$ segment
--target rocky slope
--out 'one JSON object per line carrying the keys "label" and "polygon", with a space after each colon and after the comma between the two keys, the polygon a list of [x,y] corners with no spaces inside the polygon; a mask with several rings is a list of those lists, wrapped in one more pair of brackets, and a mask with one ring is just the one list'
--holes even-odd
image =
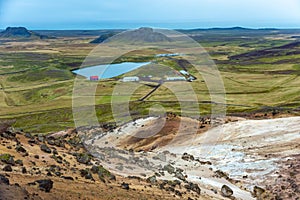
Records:
{"label": "rocky slope", "polygon": [[[198,194],[199,190],[194,186],[190,189],[182,188],[177,181],[161,181],[152,179],[140,178],[135,176],[127,177],[120,176],[105,169],[101,164],[101,160],[94,157],[86,151],[76,130],[71,130],[63,131],[46,136],[39,135],[33,136],[28,133],[14,130],[9,127],[9,123],[2,122],[0,125],[0,200],[39,199],[101,199],[99,200],[115,199],[187,199],[192,196]],[[205,197],[199,197],[199,199],[205,199]]]}
{"label": "rocky slope", "polygon": [[[161,117],[153,117],[136,120],[118,127],[113,124],[104,124],[98,127],[81,127],[76,130],[72,129],[47,135],[34,135],[15,130],[9,127],[10,122],[0,124],[0,199],[70,199],[209,199],[270,199],[274,200],[283,199],[300,199],[299,185],[300,181],[299,172],[300,129],[299,125],[300,117],[294,117],[259,120],[246,120],[242,118],[233,117],[225,119],[225,124],[210,128],[211,121],[221,120],[208,118],[192,119],[169,114],[165,119]],[[147,137],[139,137],[149,130],[156,131],[155,127],[161,127],[157,134]],[[195,134],[190,134],[191,127],[195,122],[199,125]],[[178,134],[179,124],[185,124],[182,130],[185,134]],[[212,140],[209,136],[217,136],[216,141]]]}
{"label": "rocky slope", "polygon": [[[209,199],[223,199],[228,197],[236,199],[277,199],[300,198],[299,186],[300,182],[297,168],[299,164],[300,136],[299,117],[259,120],[247,120],[239,118],[231,118],[229,123],[207,130],[211,120],[198,120],[168,115],[166,119],[152,117],[144,119],[140,119],[121,126],[104,131],[100,129],[83,130],[79,132],[86,136],[84,144],[91,154],[102,159],[102,164],[115,173],[124,176],[134,175],[140,177],[146,177],[151,180],[176,181],[186,188],[190,185],[196,185],[201,191],[201,195],[191,197],[196,199],[204,195]],[[140,137],[146,130],[154,130],[164,120],[166,125],[155,135],[148,137]],[[199,122],[199,130],[194,134],[188,134],[193,120]],[[178,123],[184,124],[183,134],[178,134]]]}

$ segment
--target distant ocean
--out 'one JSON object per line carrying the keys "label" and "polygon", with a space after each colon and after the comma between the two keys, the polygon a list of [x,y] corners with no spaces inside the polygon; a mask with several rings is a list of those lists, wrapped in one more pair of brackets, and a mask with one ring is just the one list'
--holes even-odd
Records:
{"label": "distant ocean", "polygon": [[199,20],[189,21],[183,21],[179,22],[174,20],[175,21],[161,22],[148,22],[126,21],[106,21],[84,22],[77,22],[63,23],[59,22],[55,23],[44,23],[38,24],[34,23],[34,24],[29,23],[19,24],[0,24],[0,29],[4,29],[8,26],[23,26],[29,29],[34,30],[89,30],[112,29],[134,29],[142,27],[164,28],[167,29],[185,29],[208,28],[217,28],[215,27],[222,28],[236,27],[255,28],[299,28],[299,24],[296,24],[284,22],[269,23],[259,22],[247,23],[243,22],[239,23],[231,23],[219,21],[220,22],[215,22]]}
{"label": "distant ocean", "polygon": [[[211,28],[212,24],[208,22],[207,23],[199,22],[175,22],[177,21],[171,22],[139,22],[117,21],[109,21],[105,22],[101,21],[101,22],[74,23],[52,24],[48,24],[46,28],[44,24],[40,25],[34,24],[22,25],[28,27],[33,30],[43,29],[56,30],[60,29],[61,30],[86,30],[97,29],[95,30],[104,29],[134,29],[142,27],[164,28],[167,29],[182,29],[205,28]],[[219,24],[215,24],[215,26],[222,27],[222,23]]]}

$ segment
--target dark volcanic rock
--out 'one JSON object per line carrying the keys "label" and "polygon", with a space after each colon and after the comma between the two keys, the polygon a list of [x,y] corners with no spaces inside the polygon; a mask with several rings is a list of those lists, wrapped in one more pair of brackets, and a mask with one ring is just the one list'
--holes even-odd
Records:
{"label": "dark volcanic rock", "polygon": [[3,169],[3,171],[10,172],[12,172],[12,168],[11,165],[5,165]]}
{"label": "dark volcanic rock", "polygon": [[49,179],[43,179],[45,180],[40,180],[34,181],[39,184],[39,189],[46,192],[50,192],[50,191],[53,187],[53,181]]}
{"label": "dark volcanic rock", "polygon": [[15,161],[15,164],[22,166],[23,166],[23,161],[19,159]]}
{"label": "dark volcanic rock", "polygon": [[191,190],[195,192],[200,195],[201,191],[200,187],[198,185],[191,182],[188,183],[188,184],[184,186],[187,190]]}
{"label": "dark volcanic rock", "polygon": [[194,160],[194,156],[187,153],[185,153],[182,155],[182,159],[188,161],[193,161]]}
{"label": "dark volcanic rock", "polygon": [[254,186],[253,191],[253,193],[252,193],[254,197],[260,197],[265,191],[266,190],[262,188],[257,186]]}
{"label": "dark volcanic rock", "polygon": [[33,136],[29,133],[25,133],[25,137],[32,139],[33,139]]}
{"label": "dark volcanic rock", "polygon": [[171,165],[169,164],[163,167],[165,168],[162,168],[170,174],[173,174],[175,172],[175,168]]}
{"label": "dark volcanic rock", "polygon": [[89,164],[91,159],[89,155],[85,153],[81,154],[77,154],[76,157],[77,161],[80,163],[85,164]]}
{"label": "dark volcanic rock", "polygon": [[51,153],[51,149],[45,144],[42,144],[40,147],[41,150],[47,153]]}
{"label": "dark volcanic rock", "polygon": [[21,170],[23,174],[27,173],[27,171],[25,167],[21,167],[23,168]]}
{"label": "dark volcanic rock", "polygon": [[109,180],[116,181],[116,176],[112,174],[111,174],[109,178]]}
{"label": "dark volcanic rock", "polygon": [[161,153],[157,154],[157,155],[153,157],[153,159],[158,160],[165,162],[166,162],[166,155],[164,153]]}
{"label": "dark volcanic rock", "polygon": [[96,165],[92,166],[91,171],[91,172],[95,174],[98,173],[99,169],[98,166],[94,166]]}
{"label": "dark volcanic rock", "polygon": [[221,192],[222,196],[227,197],[231,197],[233,194],[233,190],[229,187],[227,185],[223,185],[221,189]]}
{"label": "dark volcanic rock", "polygon": [[182,193],[180,191],[176,190],[175,191],[175,195],[180,196],[182,196]]}
{"label": "dark volcanic rock", "polygon": [[215,177],[220,178],[222,178],[229,179],[229,175],[226,173],[220,170],[216,170],[218,171],[215,171]]}
{"label": "dark volcanic rock", "polygon": [[26,153],[27,152],[25,148],[23,146],[19,145],[15,148],[17,150],[15,151],[22,153]]}
{"label": "dark volcanic rock", "polygon": [[175,172],[175,177],[183,181],[187,180],[186,179],[184,175],[183,176],[182,172],[178,171]]}
{"label": "dark volcanic rock", "polygon": [[85,177],[85,179],[89,179],[94,180],[92,175],[89,170],[90,169],[81,169],[80,172],[81,177]]}
{"label": "dark volcanic rock", "polygon": [[129,190],[130,188],[128,183],[123,182],[121,185],[121,188],[124,189]]}
{"label": "dark volcanic rock", "polygon": [[147,177],[147,181],[152,184],[154,185],[157,181],[156,176],[152,176],[148,178]]}
{"label": "dark volcanic rock", "polygon": [[0,175],[0,185],[2,183],[8,185],[9,185],[9,179],[3,175],[1,173]]}
{"label": "dark volcanic rock", "polygon": [[[16,133],[6,130],[7,131],[3,131],[0,135],[1,136],[7,139],[12,139],[10,140],[16,139],[15,136],[16,138]],[[0,124],[0,133],[1,131],[1,130],[3,127],[2,128]]]}

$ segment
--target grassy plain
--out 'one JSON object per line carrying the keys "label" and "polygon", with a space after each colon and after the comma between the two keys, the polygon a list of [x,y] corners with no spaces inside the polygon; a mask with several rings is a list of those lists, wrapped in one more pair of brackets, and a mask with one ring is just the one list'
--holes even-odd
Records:
{"label": "grassy plain", "polygon": [[[75,76],[70,70],[79,68],[86,57],[97,45],[89,42],[97,37],[96,33],[90,34],[80,32],[64,34],[64,31],[48,32],[58,37],[54,39],[36,40],[25,40],[1,39],[0,44],[0,119],[16,119],[15,127],[28,131],[39,133],[55,131],[74,126],[72,110],[72,95]],[[300,30],[233,30],[192,30],[183,32],[191,36],[204,47],[216,64],[222,76],[226,92],[227,113],[235,113],[255,111],[267,108],[266,112],[284,108],[292,112],[296,112],[300,106],[300,94],[299,90],[300,80],[300,46],[294,36],[300,35]],[[189,99],[190,92],[184,82],[175,82],[165,83],[160,87],[144,101],[138,101],[154,88],[147,83],[141,82],[137,84],[138,89],[132,94],[123,93],[117,98],[121,100],[130,97],[130,108],[134,117],[146,115],[150,107],[157,103],[163,105],[167,111],[180,113],[180,107],[174,94],[167,88],[174,87]],[[189,68],[188,63],[180,62],[181,57],[167,58],[154,58],[155,54],[164,53],[164,51],[157,49],[152,49],[149,45],[148,49],[131,52],[119,58],[114,62],[131,61],[150,61],[154,59],[159,64],[169,66],[170,70],[161,76],[172,74],[174,70],[179,70],[186,66],[198,79],[191,84],[199,100],[201,114],[210,114],[210,95],[203,78],[193,68]],[[97,85],[95,97],[96,111],[100,122],[113,121],[111,113],[111,96],[119,78],[101,81]],[[128,75],[151,73],[152,67],[128,73]],[[101,60],[105,63],[118,48],[112,48],[105,53],[106,57]]]}

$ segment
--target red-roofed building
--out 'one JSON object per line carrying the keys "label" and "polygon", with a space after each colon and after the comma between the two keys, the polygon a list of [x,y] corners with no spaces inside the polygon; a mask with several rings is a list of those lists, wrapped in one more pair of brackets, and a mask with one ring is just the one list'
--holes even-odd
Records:
{"label": "red-roofed building", "polygon": [[90,76],[90,81],[98,81],[99,80],[99,76]]}

